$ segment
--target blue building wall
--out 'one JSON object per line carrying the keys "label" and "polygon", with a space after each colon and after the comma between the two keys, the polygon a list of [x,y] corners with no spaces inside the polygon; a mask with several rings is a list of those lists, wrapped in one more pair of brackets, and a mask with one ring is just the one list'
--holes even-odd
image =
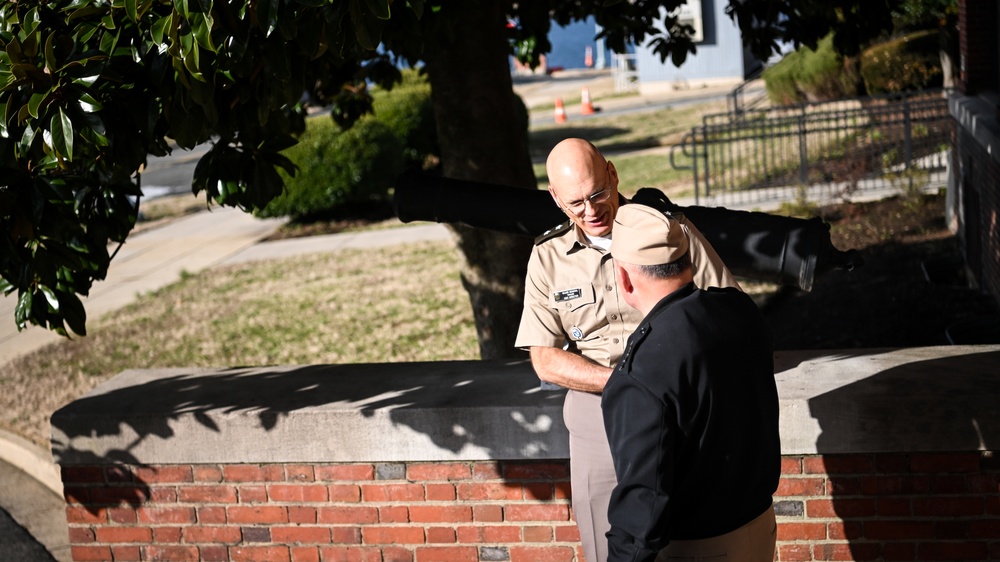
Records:
{"label": "blue building wall", "polygon": [[635,47],[636,61],[640,85],[644,88],[655,82],[683,85],[694,82],[731,80],[742,80],[748,71],[756,64],[743,48],[740,31],[736,23],[724,13],[725,0],[702,0],[702,9],[704,40],[696,44],[697,52],[693,55],[689,54],[686,61],[679,68],[674,66],[669,58],[664,62],[646,45]]}
{"label": "blue building wall", "polygon": [[[595,20],[591,17],[586,20],[571,23],[563,28],[553,22],[549,34],[549,39],[553,49],[547,56],[547,63],[549,68],[561,67],[565,69],[578,69],[585,68],[585,53],[587,45],[592,48],[595,65],[599,58],[598,47],[595,37],[598,33]],[[606,49],[604,60],[609,61]]]}

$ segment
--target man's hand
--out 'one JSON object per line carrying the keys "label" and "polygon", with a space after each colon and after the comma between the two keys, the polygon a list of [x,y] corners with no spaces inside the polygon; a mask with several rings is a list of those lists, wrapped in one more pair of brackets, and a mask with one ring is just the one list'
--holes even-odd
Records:
{"label": "man's hand", "polygon": [[602,392],[613,369],[597,364],[582,356],[554,347],[531,347],[529,352],[532,365],[539,378],[543,381],[555,384],[565,388],[598,394]]}

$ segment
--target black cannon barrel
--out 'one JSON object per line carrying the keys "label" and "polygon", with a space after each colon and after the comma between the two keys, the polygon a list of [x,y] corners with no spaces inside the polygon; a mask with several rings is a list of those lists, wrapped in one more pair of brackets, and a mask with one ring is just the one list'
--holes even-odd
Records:
{"label": "black cannon barrel", "polygon": [[[832,269],[852,269],[863,262],[856,250],[841,251],[832,245],[829,225],[818,218],[804,219],[718,207],[678,206],[657,189],[642,188],[631,200],[673,213],[683,213],[700,230],[732,272],[738,276],[811,290],[816,277]],[[398,218],[404,222],[420,220],[460,224],[502,232],[536,236],[565,221],[566,217],[558,208],[547,191],[469,181],[411,172],[400,177],[395,188],[394,208]]]}

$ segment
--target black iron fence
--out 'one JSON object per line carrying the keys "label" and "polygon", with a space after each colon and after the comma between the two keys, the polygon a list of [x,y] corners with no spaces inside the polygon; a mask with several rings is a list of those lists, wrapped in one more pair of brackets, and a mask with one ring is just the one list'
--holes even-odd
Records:
{"label": "black iron fence", "polygon": [[[904,95],[851,99],[739,111],[705,116],[702,125],[692,129],[671,152],[671,163],[677,169],[691,169],[694,175],[695,197],[699,204],[751,204],[790,197],[811,200],[835,197],[848,198],[859,191],[891,189],[910,190],[946,183],[947,151],[953,121],[948,112],[947,99],[942,90]],[[690,165],[682,165],[677,162],[678,151],[688,157]]]}

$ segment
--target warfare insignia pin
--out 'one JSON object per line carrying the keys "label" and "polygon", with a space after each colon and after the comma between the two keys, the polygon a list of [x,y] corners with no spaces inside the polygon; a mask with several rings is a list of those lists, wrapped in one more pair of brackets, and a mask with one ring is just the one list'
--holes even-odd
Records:
{"label": "warfare insignia pin", "polygon": [[571,334],[573,338],[578,339],[576,340],[582,339],[583,335],[584,335],[582,331],[579,327],[573,326],[571,330]]}

